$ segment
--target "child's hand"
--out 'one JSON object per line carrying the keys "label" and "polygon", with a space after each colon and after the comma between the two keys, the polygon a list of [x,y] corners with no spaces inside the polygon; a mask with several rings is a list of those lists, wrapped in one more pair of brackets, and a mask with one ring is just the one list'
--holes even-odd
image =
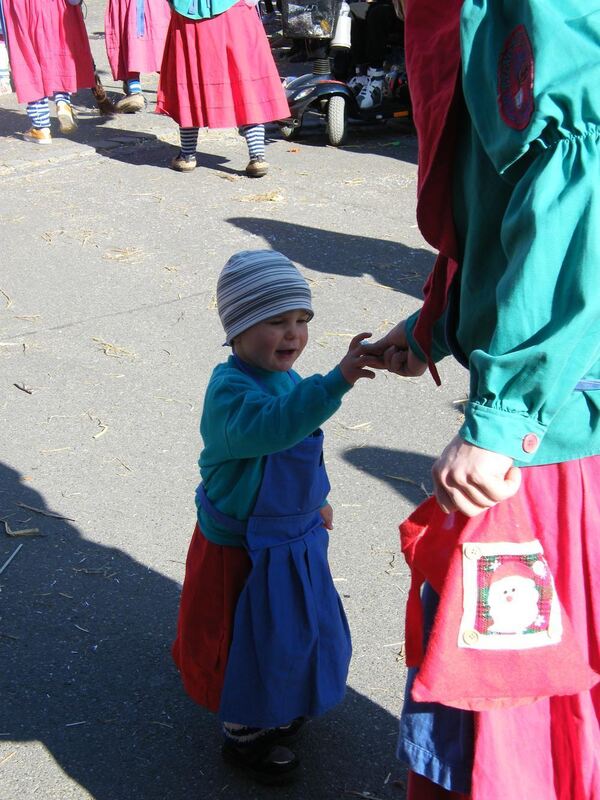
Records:
{"label": "child's hand", "polygon": [[320,513],[323,521],[324,527],[328,530],[333,530],[333,510],[331,505],[328,503],[320,508]]}
{"label": "child's hand", "polygon": [[374,343],[365,343],[363,350],[366,356],[365,365],[376,369],[385,369],[393,373],[406,377],[418,377],[426,371],[427,364],[419,359],[415,353],[410,349],[405,328],[406,324],[403,320],[391,330],[386,336]]}
{"label": "child's hand", "polygon": [[369,356],[363,350],[361,343],[363,340],[369,338],[372,334],[368,332],[364,332],[355,336],[351,341],[347,353],[341,361],[339,365],[341,371],[344,378],[350,385],[354,385],[359,378],[375,378],[375,373],[370,370],[365,368]]}

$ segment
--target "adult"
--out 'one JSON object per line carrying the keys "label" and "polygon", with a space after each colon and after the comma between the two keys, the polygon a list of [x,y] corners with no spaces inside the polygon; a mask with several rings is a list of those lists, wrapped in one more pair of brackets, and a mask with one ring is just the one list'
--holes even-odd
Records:
{"label": "adult", "polygon": [[[462,427],[433,465],[434,494],[443,511],[474,517],[511,497],[521,498],[535,538],[541,541],[561,601],[584,658],[596,673],[600,672],[599,607],[593,588],[600,562],[600,294],[598,287],[600,256],[600,59],[600,7],[578,0],[408,0],[405,19],[407,67],[419,143],[418,222],[423,235],[440,253],[426,285],[423,307],[370,348],[375,362],[402,376],[417,376],[429,369],[438,384],[437,361],[450,354],[470,371],[470,390]],[[598,800],[600,796],[599,685],[575,695],[553,696],[501,710],[463,711],[443,705],[415,703],[409,692],[402,719],[399,756],[410,764],[409,799],[469,797],[475,800],[514,800],[528,796],[550,800]],[[423,596],[426,614],[442,615],[428,589]]]}
{"label": "adult", "polygon": [[105,40],[106,50],[113,78],[122,82],[124,94],[115,104],[115,110],[120,113],[135,113],[145,108],[145,100],[139,74],[156,72],[160,70],[167,32],[171,15],[171,8],[167,0],[108,0],[105,13]]}
{"label": "adult", "polygon": [[31,128],[22,134],[25,140],[35,144],[48,145],[52,143],[49,98],[54,98],[60,132],[67,134],[73,133],[77,127],[77,121],[72,107],[71,94],[82,88],[92,88],[95,84],[93,60],[79,2],[46,2],[42,0],[3,0],[0,4],[9,56],[11,73],[19,103],[26,103]]}
{"label": "adult", "polygon": [[[403,12],[399,0],[371,0],[366,4],[350,4],[352,16],[350,58],[356,73],[348,82],[357,95],[357,103],[361,109],[370,109],[383,104],[385,71],[384,67],[388,46],[391,41],[403,46],[404,34]],[[355,10],[356,5],[360,8],[366,6],[366,12],[362,18]]]}

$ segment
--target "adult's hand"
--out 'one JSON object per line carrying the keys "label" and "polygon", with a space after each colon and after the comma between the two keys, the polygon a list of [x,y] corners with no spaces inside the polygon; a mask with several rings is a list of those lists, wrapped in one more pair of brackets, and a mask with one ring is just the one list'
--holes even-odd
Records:
{"label": "adult's hand", "polygon": [[435,496],[444,513],[459,511],[470,517],[475,516],[502,501],[512,496],[518,491],[521,481],[521,474],[519,469],[513,466],[513,460],[507,456],[477,447],[464,441],[460,436],[455,436],[434,464],[432,470]]}
{"label": "adult's hand", "polygon": [[403,320],[378,341],[361,345],[366,356],[365,365],[377,369],[384,369],[404,377],[417,377],[423,374],[427,368],[427,364],[417,357],[409,346],[406,334],[406,322]]}

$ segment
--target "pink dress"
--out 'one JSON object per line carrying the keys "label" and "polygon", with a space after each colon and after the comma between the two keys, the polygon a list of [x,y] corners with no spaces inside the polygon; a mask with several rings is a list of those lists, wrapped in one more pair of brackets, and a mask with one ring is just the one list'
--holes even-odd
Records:
{"label": "pink dress", "polygon": [[55,91],[70,92],[95,86],[94,68],[92,56],[80,6],[72,6],[65,0],[3,0],[11,71],[19,102],[28,103],[53,95]]}
{"label": "pink dress", "polygon": [[167,0],[143,0],[143,14],[138,19],[138,0],[108,0],[105,15],[105,40],[107,55],[114,80],[122,81],[126,79],[130,73],[147,73],[156,72],[160,69],[166,36],[171,16],[171,11]]}
{"label": "pink dress", "polygon": [[255,8],[241,0],[225,12],[214,17],[197,21],[189,19],[177,13],[173,13],[167,39],[161,71],[156,111],[171,117],[182,127],[230,128],[288,118],[290,112],[264,29]]}

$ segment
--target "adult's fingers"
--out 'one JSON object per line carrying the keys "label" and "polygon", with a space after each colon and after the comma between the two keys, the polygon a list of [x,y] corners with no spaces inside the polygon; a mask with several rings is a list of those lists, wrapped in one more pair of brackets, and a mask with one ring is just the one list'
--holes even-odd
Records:
{"label": "adult's fingers", "polygon": [[457,510],[470,517],[475,516],[516,494],[520,486],[521,480],[521,474],[519,468],[511,467],[505,478],[488,482],[484,488],[473,483],[461,483],[453,482],[451,476],[433,472],[435,496],[441,508],[447,513]]}
{"label": "adult's fingers", "polygon": [[458,488],[448,489],[442,485],[434,482],[434,492],[437,502],[445,513],[448,514],[455,511],[459,511],[469,517],[475,516],[489,509],[489,505],[482,506],[474,502]]}

